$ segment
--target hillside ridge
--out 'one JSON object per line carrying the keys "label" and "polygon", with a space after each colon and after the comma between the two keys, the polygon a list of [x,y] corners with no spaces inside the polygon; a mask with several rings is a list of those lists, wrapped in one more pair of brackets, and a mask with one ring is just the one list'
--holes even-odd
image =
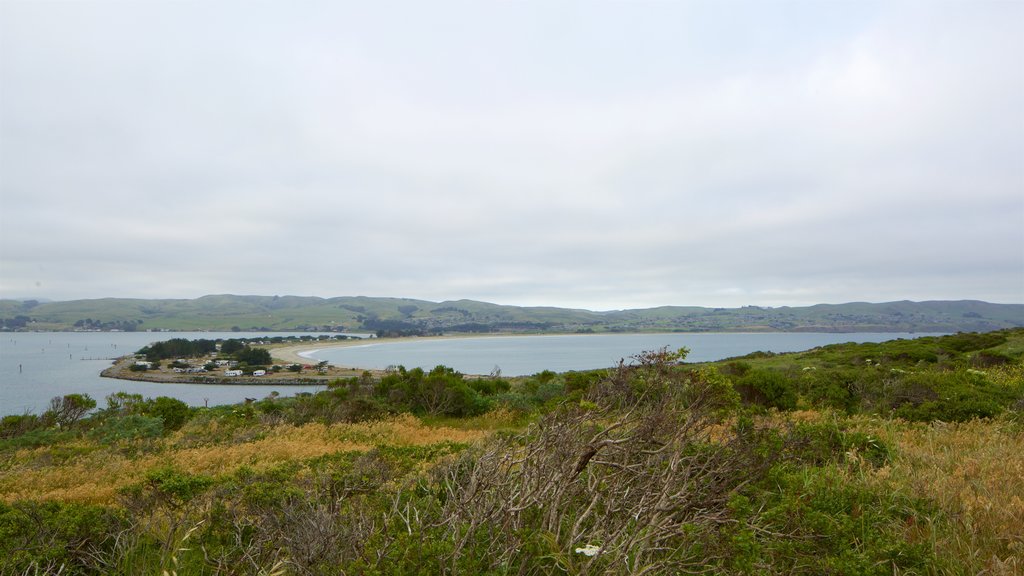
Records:
{"label": "hillside ridge", "polygon": [[912,302],[908,300],[878,303],[858,302],[804,306],[719,308],[692,306],[662,306],[649,308],[599,311],[541,306],[514,306],[464,299],[437,302],[408,298],[355,296],[323,297],[213,294],[193,299],[104,298],[49,302],[0,299],[0,330],[161,330],[201,331],[205,330],[373,332],[382,335],[423,335],[445,333],[499,333],[680,331],[685,332],[731,331],[911,332],[989,331],[1024,326],[1024,304],[997,304],[974,300]]}

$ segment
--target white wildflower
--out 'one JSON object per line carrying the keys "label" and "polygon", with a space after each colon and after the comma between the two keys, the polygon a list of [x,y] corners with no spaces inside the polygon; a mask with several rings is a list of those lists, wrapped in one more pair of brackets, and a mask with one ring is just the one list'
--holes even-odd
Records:
{"label": "white wildflower", "polygon": [[602,551],[599,546],[592,544],[588,544],[587,546],[575,548],[575,552],[578,553],[583,554],[589,557],[595,556]]}

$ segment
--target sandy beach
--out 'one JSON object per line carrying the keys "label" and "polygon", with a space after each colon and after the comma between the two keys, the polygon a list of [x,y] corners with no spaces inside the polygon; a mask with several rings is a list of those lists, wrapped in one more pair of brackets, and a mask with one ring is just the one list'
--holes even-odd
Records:
{"label": "sandy beach", "polygon": [[[300,344],[277,347],[268,347],[272,357],[276,361],[285,364],[316,364],[317,360],[301,355],[311,353],[322,349],[366,345],[368,339],[351,339],[351,340],[320,342],[307,342]],[[372,339],[373,342],[384,342],[395,341],[399,339]]]}

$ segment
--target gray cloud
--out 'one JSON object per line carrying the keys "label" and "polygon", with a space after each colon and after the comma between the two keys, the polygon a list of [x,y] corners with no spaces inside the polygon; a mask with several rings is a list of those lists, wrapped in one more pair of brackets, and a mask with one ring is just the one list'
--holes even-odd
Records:
{"label": "gray cloud", "polygon": [[971,298],[1024,302],[1024,11],[1018,3],[623,3],[277,3],[168,1],[43,3],[7,0],[0,13],[0,295],[69,298],[110,296],[193,297],[208,293],[383,295],[607,308],[669,304],[728,305]]}

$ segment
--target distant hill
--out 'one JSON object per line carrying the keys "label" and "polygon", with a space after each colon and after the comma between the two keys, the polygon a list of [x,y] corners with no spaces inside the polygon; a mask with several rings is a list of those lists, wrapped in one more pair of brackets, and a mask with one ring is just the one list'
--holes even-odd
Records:
{"label": "distant hill", "polygon": [[54,302],[0,300],[0,330],[163,330],[330,331],[374,332],[384,335],[420,335],[446,333],[607,332],[670,331],[696,332],[723,331],[925,332],[987,331],[1024,326],[1024,304],[995,304],[978,301],[949,301],[825,304],[803,307],[764,307],[718,308],[669,306],[653,308],[598,312],[578,309],[508,306],[469,300],[437,302],[401,298],[208,295],[197,299],[121,299],[111,298]]}

